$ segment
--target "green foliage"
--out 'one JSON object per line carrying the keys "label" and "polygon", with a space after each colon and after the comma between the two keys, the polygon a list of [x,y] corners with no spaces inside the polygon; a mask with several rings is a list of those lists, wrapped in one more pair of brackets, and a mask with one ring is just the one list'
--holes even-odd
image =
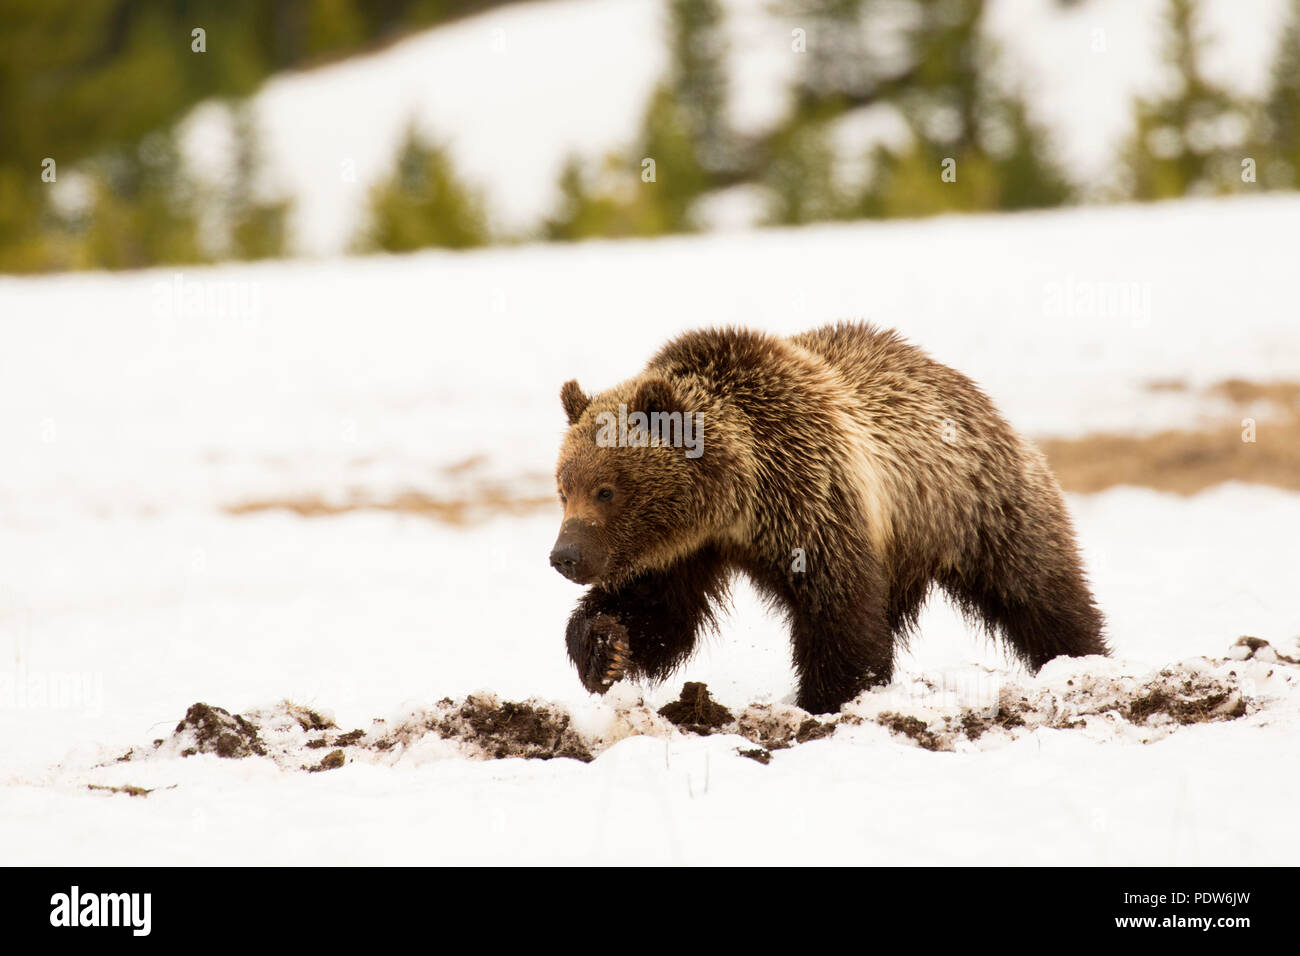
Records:
{"label": "green foliage", "polygon": [[[69,165],[105,149],[133,141],[176,120],[188,107],[207,97],[248,95],[271,72],[355,50],[364,45],[462,14],[496,6],[507,0],[169,0],[160,3],[131,0],[6,0],[0,7],[0,116],[4,116],[5,134],[0,140],[0,165],[21,165],[33,156],[52,156]],[[206,52],[193,52],[191,33],[197,27],[206,31]]]}
{"label": "green foliage", "polygon": [[766,220],[769,224],[791,225],[851,217],[853,199],[837,184],[835,176],[836,154],[830,140],[829,121],[820,117],[810,116],[787,123],[769,142],[759,182],[767,189],[769,204]]}
{"label": "green foliage", "polygon": [[1279,43],[1277,55],[1271,71],[1270,88],[1262,109],[1255,137],[1261,161],[1261,182],[1272,188],[1300,189],[1300,0],[1292,0],[1289,18]]}
{"label": "green foliage", "polygon": [[313,57],[336,51],[354,48],[366,39],[368,31],[362,14],[354,0],[312,0],[305,7],[305,50],[308,56]]}
{"label": "green foliage", "polygon": [[79,266],[118,269],[201,262],[208,258],[200,244],[198,220],[198,197],[193,183],[187,177],[173,138],[161,132],[146,136],[136,148],[126,148],[102,155],[93,164],[92,200],[84,228],[80,236]]}
{"label": "green foliage", "polygon": [[670,232],[669,225],[664,218],[664,207],[655,200],[655,184],[642,182],[640,168],[634,169],[627,158],[611,153],[598,167],[592,167],[571,156],[563,167],[559,181],[561,197],[559,207],[543,225],[544,238],[555,241],[574,241],[592,238],[650,237]]}
{"label": "green foliage", "polygon": [[1173,80],[1174,91],[1162,97],[1135,103],[1135,131],[1123,155],[1130,197],[1147,200],[1234,191],[1241,187],[1240,172],[1249,108],[1206,78],[1200,65],[1206,40],[1200,33],[1195,0],[1169,0],[1165,18],[1165,63]]}
{"label": "green foliage", "polygon": [[648,236],[693,231],[692,207],[734,163],[734,146],[726,118],[727,85],[722,37],[723,15],[719,0],[670,0],[669,48],[671,61],[667,79],[654,90],[643,118],[634,158],[612,153],[597,170],[586,169],[581,161],[572,157],[560,173],[561,206],[543,225],[544,234],[551,239],[574,240],[599,236],[608,237]]}
{"label": "green foliage", "polygon": [[[192,261],[196,245],[175,231],[191,217],[189,196],[164,204],[150,187],[134,192],[120,170],[140,164],[135,155],[145,137],[174,124],[191,106],[208,97],[246,97],[272,72],[346,54],[427,25],[496,6],[509,0],[318,0],[4,0],[0,5],[0,216],[0,271],[35,271],[60,268],[144,265],[157,250],[157,262]],[[239,256],[273,255],[283,252],[283,208],[255,203],[232,216],[230,249]],[[49,207],[49,190],[39,180],[40,163],[47,156],[57,161],[61,176],[81,169],[93,177],[93,215],[70,223]],[[153,220],[163,222],[165,242],[145,241],[134,232]],[[192,49],[195,28],[205,30],[205,52]],[[118,241],[107,232],[110,222],[128,231]],[[130,209],[138,201],[155,203],[151,209]]]}
{"label": "green foliage", "polygon": [[647,233],[690,231],[693,227],[690,217],[691,205],[709,189],[710,177],[701,158],[710,133],[707,129],[702,138],[693,134],[695,117],[670,88],[660,87],[652,97],[643,123],[640,170],[644,171],[646,158],[654,160],[654,181],[643,182],[637,200],[640,204],[657,208],[655,229]]}
{"label": "green foliage", "polygon": [[68,255],[57,252],[46,206],[46,185],[41,182],[37,170],[22,172],[15,168],[0,166],[0,270],[15,272],[34,272],[69,267]]}
{"label": "green foliage", "polygon": [[287,253],[287,237],[286,222],[291,206],[288,200],[277,198],[267,199],[259,195],[257,179],[263,165],[253,118],[247,105],[237,105],[232,112],[236,150],[230,180],[219,201],[219,206],[225,217],[227,232],[224,254],[237,259],[248,260],[280,257]]}
{"label": "green foliage", "polygon": [[[1013,210],[1056,206],[1072,200],[1073,188],[1053,157],[1046,133],[1029,119],[1023,100],[994,81],[1000,63],[996,49],[981,36],[984,0],[912,0],[909,16],[899,17],[900,4],[891,0],[820,0],[807,7],[813,25],[810,40],[818,54],[809,57],[794,112],[768,144],[763,181],[777,196],[777,221],[793,223],[832,218],[921,216],[950,211]],[[891,107],[906,121],[911,142],[903,148],[872,147],[869,180],[851,197],[834,180],[836,160],[828,132],[847,110],[865,105]],[[892,57],[872,57],[868,43],[870,36],[894,49]],[[954,161],[955,181],[942,177],[945,160]]]}
{"label": "green foliage", "polygon": [[728,83],[726,73],[727,51],[724,39],[724,13],[719,0],[670,0],[670,67],[666,87],[659,90],[645,121],[647,155],[658,156],[649,151],[655,134],[664,123],[672,124],[675,133],[693,153],[694,166],[701,172],[726,169],[732,161],[732,138],[727,122]]}
{"label": "green foliage", "polygon": [[449,152],[444,145],[427,141],[411,126],[399,153],[396,169],[389,178],[373,187],[370,194],[369,222],[354,246],[361,251],[403,252],[431,246],[460,249],[484,245],[490,238],[482,199],[478,192],[464,183],[457,174]]}
{"label": "green foliage", "polygon": [[[724,0],[667,0],[669,67],[648,103],[635,139],[597,161],[570,158],[559,178],[560,203],[538,231],[550,240],[659,235],[697,230],[701,200],[734,185],[758,186],[769,202],[765,221],[778,224],[1052,207],[1075,201],[1076,193],[1019,93],[1001,82],[1000,54],[984,36],[986,0],[771,0],[807,30],[807,47],[785,117],[768,131],[743,135],[730,127]],[[503,0],[31,0],[3,0],[0,20],[0,271],[131,267],[286,255],[288,202],[267,193],[251,119],[237,107],[235,165],[228,180],[201,191],[185,172],[169,130],[192,104],[210,97],[245,98],[270,72],[346,55],[378,45],[406,31],[497,5]],[[1260,188],[1300,189],[1300,0],[1294,0],[1264,99],[1247,103],[1205,78],[1195,0],[1166,0],[1164,59],[1171,79],[1167,93],[1134,103],[1134,133],[1120,156],[1127,198],[1147,199],[1242,191],[1241,159],[1257,160]],[[353,243],[356,249],[402,251],[430,246],[469,248],[493,241],[482,195],[459,177],[445,143],[425,142],[410,130],[392,175],[371,189],[367,226]],[[857,157],[842,155],[842,124],[866,106],[898,116],[908,133]],[[58,188],[40,181],[45,157],[58,162]],[[67,204],[69,179],[84,182],[83,201]],[[206,30],[206,52],[193,52],[191,30]],[[955,181],[942,177],[947,159],[954,162]],[[866,175],[845,177],[860,160]]]}

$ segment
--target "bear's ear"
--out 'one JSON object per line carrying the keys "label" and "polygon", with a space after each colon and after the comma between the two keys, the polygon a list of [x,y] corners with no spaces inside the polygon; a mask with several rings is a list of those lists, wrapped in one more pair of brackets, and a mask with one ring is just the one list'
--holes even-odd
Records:
{"label": "bear's ear", "polygon": [[681,405],[671,384],[663,378],[650,378],[640,384],[633,400],[632,406],[633,410],[652,414],[656,412],[669,413],[682,411]]}
{"label": "bear's ear", "polygon": [[581,416],[583,412],[591,404],[591,397],[584,393],[576,380],[568,380],[561,388],[560,397],[570,425],[574,424]]}

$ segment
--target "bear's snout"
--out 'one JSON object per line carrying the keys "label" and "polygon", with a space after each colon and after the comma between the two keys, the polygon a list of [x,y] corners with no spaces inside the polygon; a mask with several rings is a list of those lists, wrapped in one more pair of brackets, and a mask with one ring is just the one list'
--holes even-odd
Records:
{"label": "bear's snout", "polygon": [[574,578],[581,561],[581,550],[574,541],[557,543],[550,555],[550,563],[555,569],[568,578]]}
{"label": "bear's snout", "polygon": [[586,584],[598,578],[605,568],[605,552],[579,522],[566,522],[550,554],[550,563],[558,572],[575,583]]}

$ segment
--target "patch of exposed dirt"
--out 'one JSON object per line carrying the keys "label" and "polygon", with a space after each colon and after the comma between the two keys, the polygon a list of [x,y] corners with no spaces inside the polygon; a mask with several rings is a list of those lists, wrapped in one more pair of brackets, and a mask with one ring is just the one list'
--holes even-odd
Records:
{"label": "patch of exposed dirt", "polygon": [[321,731],[329,729],[336,729],[336,725],[333,721],[310,709],[296,704],[288,703],[285,710],[299,725],[304,731]]}
{"label": "patch of exposed dirt", "polygon": [[731,723],[733,718],[728,709],[712,700],[706,684],[698,682],[685,682],[678,699],[661,707],[657,713],[685,731],[701,735],[709,735]]}
{"label": "patch of exposed dirt", "polygon": [[88,784],[87,789],[94,791],[101,791],[126,794],[133,797],[145,797],[154,790],[132,785],[111,786],[92,784]]}
{"label": "patch of exposed dirt", "polygon": [[731,731],[750,740],[769,751],[783,750],[796,745],[825,737],[832,733],[840,718],[819,719],[792,705],[768,703],[756,703],[749,706],[737,718]]}
{"label": "patch of exposed dirt", "polygon": [[833,733],[835,725],[833,722],[823,722],[810,717],[801,723],[795,734],[795,742],[800,744],[823,738]]}
{"label": "patch of exposed dirt", "polygon": [[[225,510],[234,516],[280,510],[311,518],[326,517],[360,511],[383,511],[414,515],[459,527],[470,526],[502,515],[522,516],[557,507],[549,476],[529,473],[506,480],[492,473],[487,456],[477,455],[443,467],[438,480],[441,493],[412,489],[378,497],[356,488],[344,498],[333,498],[317,493],[247,500],[228,505]],[[362,467],[370,462],[363,460],[353,463]]]}
{"label": "patch of exposed dirt", "polygon": [[927,723],[917,717],[886,711],[877,715],[876,721],[894,733],[910,738],[924,749],[932,751],[951,749],[950,745],[946,746],[939,736],[929,731]]}
{"label": "patch of exposed dirt", "polygon": [[1164,688],[1156,688],[1131,703],[1125,710],[1125,716],[1132,724],[1147,723],[1156,715],[1164,715],[1183,725],[1219,720],[1231,720],[1246,715],[1246,702],[1240,695],[1227,690],[1215,690],[1200,696],[1189,686],[1185,695],[1174,694]]}
{"label": "patch of exposed dirt", "polygon": [[1229,655],[1232,659],[1245,660],[1259,660],[1269,662],[1280,662],[1290,664],[1300,664],[1300,657],[1290,656],[1277,650],[1267,641],[1257,637],[1247,635],[1241,637],[1235,642]]}
{"label": "patch of exposed dirt", "polygon": [[[1300,382],[1255,383],[1234,378],[1203,390],[1204,397],[1229,402],[1235,413],[1219,422],[1196,428],[1168,430],[1148,435],[1097,433],[1073,439],[1049,438],[1037,442],[1064,489],[1088,494],[1118,485],[1137,485],[1180,494],[1193,494],[1217,484],[1236,480],[1300,491]],[[1261,408],[1269,416],[1255,421],[1253,441],[1243,440],[1243,419],[1254,417]],[[1151,391],[1188,391],[1183,382],[1150,382]]]}
{"label": "patch of exposed dirt", "polygon": [[[1004,687],[994,707],[981,709],[964,708],[954,713],[923,717],[884,710],[867,715],[892,732],[908,738],[924,749],[935,751],[965,750],[993,731],[1000,731],[1003,739],[1012,739],[1040,728],[1059,730],[1084,730],[1093,727],[1110,736],[1124,736],[1147,743],[1159,740],[1179,727],[1194,724],[1236,720],[1250,714],[1245,678],[1232,668],[1232,657],[1215,661],[1200,659],[1165,669],[1143,680],[1124,675],[1081,675],[1056,686]],[[1262,658],[1265,664],[1280,659],[1271,653]],[[1269,669],[1264,676],[1271,679],[1275,671]]]}
{"label": "patch of exposed dirt", "polygon": [[327,517],[360,511],[383,511],[415,515],[459,527],[474,525],[501,515],[520,516],[531,514],[556,505],[552,496],[513,496],[503,491],[488,491],[473,497],[453,498],[439,498],[420,491],[408,491],[385,498],[353,496],[341,501],[333,501],[319,495],[313,495],[249,500],[226,506],[227,513],[238,516],[278,510],[288,511],[308,518]]}
{"label": "patch of exposed dirt", "polygon": [[340,768],[345,765],[346,759],[343,749],[336,749],[322,758],[318,764],[303,767],[310,772],[317,772]]}
{"label": "patch of exposed dirt", "polygon": [[176,727],[173,736],[192,735],[192,744],[182,752],[186,756],[198,753],[213,753],[222,758],[241,758],[254,755],[265,756],[266,750],[255,725],[242,715],[232,715],[226,710],[203,703],[194,703],[187,711],[185,716]]}
{"label": "patch of exposed dirt", "polygon": [[991,716],[985,716],[973,710],[964,710],[956,720],[962,731],[969,740],[977,740],[987,731],[992,728],[999,728],[1007,730],[1025,726],[1025,721],[1021,715],[1012,710],[1004,711],[1000,710]]}
{"label": "patch of exposed dirt", "polygon": [[431,727],[444,738],[464,741],[475,746],[492,758],[520,757],[528,759],[547,759],[564,756],[588,763],[594,757],[581,737],[570,727],[571,716],[559,707],[529,702],[499,702],[493,697],[471,695],[457,708],[449,712]]}
{"label": "patch of exposed dirt", "polygon": [[365,735],[365,730],[356,729],[346,733],[337,735],[331,740],[326,734],[308,741],[305,746],[310,749],[322,749],[328,747],[344,747],[351,746],[359,742]]}
{"label": "patch of exposed dirt", "polygon": [[790,704],[755,702],[736,715],[713,699],[705,683],[685,682],[678,698],[654,712],[641,701],[614,705],[613,714],[585,730],[577,729],[567,708],[545,700],[504,701],[489,693],[472,694],[457,702],[449,698],[372,724],[370,729],[341,732],[326,714],[288,702],[238,715],[205,703],[193,704],[170,737],[124,755],[135,760],[212,753],[229,758],[265,756],[286,770],[324,772],[356,761],[387,764],[453,757],[477,759],[573,759],[587,763],[626,736],[730,735],[745,738],[735,753],[767,765],[778,751],[877,725],[925,750],[973,752],[998,747],[1041,729],[1080,731],[1094,739],[1152,743],[1187,726],[1248,718],[1279,701],[1293,699],[1300,686],[1300,654],[1282,654],[1262,638],[1242,637],[1223,658],[1195,658],[1138,677],[1113,660],[1095,664],[1059,660],[1037,678],[988,686],[988,674],[977,675],[978,707],[953,692],[950,685],[919,676],[864,693],[836,715],[812,715]]}
{"label": "patch of exposed dirt", "polygon": [[1238,405],[1243,405],[1258,402],[1269,402],[1282,408],[1300,412],[1300,382],[1278,381],[1261,383],[1240,379],[1231,379],[1218,383],[1207,390],[1209,394],[1224,398]]}

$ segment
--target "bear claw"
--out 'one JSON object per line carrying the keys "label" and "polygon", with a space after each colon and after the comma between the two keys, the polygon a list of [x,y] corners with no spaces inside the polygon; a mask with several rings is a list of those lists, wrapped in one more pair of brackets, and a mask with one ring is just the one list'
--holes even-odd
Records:
{"label": "bear claw", "polygon": [[626,670],[630,653],[625,637],[617,634],[610,635],[611,646],[609,662],[604,674],[604,685],[609,686],[622,678]]}
{"label": "bear claw", "polygon": [[631,651],[626,628],[611,616],[602,614],[593,621],[592,632],[599,636],[600,648],[606,658],[606,662],[600,680],[602,690],[606,689],[626,674],[631,657]]}

